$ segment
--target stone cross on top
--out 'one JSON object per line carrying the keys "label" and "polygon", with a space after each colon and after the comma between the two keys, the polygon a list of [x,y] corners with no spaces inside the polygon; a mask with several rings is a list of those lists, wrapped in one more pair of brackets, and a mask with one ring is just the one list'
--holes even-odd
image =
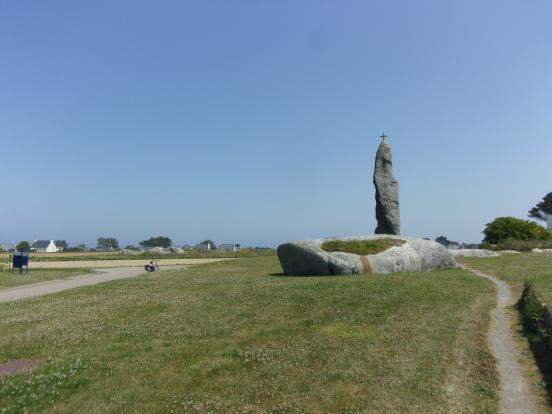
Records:
{"label": "stone cross on top", "polygon": [[380,136],[382,139],[382,141],[386,141],[384,140],[389,136],[386,136],[384,132],[383,132],[381,136]]}

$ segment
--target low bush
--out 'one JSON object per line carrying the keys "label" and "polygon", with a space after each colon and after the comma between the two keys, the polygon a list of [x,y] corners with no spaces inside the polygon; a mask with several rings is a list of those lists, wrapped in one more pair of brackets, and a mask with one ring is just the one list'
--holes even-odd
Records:
{"label": "low bush", "polygon": [[359,255],[368,255],[380,253],[394,246],[399,246],[405,243],[405,240],[396,239],[392,239],[369,240],[363,240],[341,241],[338,240],[326,241],[320,246],[324,251],[331,252],[342,252],[351,253]]}
{"label": "low bush", "polygon": [[534,222],[512,217],[499,217],[492,222],[487,224],[483,232],[485,236],[483,243],[498,244],[514,240],[520,241],[535,240],[552,240],[552,232]]}

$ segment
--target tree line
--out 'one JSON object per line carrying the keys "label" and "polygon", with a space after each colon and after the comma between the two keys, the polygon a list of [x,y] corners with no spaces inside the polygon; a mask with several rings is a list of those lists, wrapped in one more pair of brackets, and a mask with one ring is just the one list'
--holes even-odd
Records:
{"label": "tree line", "polygon": [[[144,240],[139,243],[140,246],[153,248],[154,247],[170,248],[173,243],[169,237],[163,236],[157,236]],[[113,237],[99,237],[96,242],[96,250],[117,250],[120,248],[118,240]],[[86,248],[85,244],[81,244],[71,247],[69,245],[65,240],[55,240],[54,242],[57,248],[67,251],[84,251]],[[21,252],[29,252],[32,244],[27,241],[22,241],[16,244],[15,249]],[[135,249],[135,246],[129,245],[124,247],[126,248]]]}

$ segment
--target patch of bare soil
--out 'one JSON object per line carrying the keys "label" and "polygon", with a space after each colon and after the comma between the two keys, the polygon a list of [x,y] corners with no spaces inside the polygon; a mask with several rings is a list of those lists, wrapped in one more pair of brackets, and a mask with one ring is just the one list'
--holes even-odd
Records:
{"label": "patch of bare soil", "polygon": [[3,376],[21,372],[27,371],[35,368],[40,365],[40,361],[36,360],[31,360],[21,359],[19,360],[14,360],[2,363],[0,363],[0,376]]}

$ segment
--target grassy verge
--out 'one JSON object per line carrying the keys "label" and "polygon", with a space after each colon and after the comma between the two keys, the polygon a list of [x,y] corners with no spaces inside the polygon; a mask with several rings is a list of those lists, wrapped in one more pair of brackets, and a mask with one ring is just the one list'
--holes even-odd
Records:
{"label": "grassy verge", "polygon": [[[458,258],[461,262],[506,281],[513,289],[516,295],[520,297],[518,304],[519,316],[524,335],[528,341],[536,364],[540,372],[539,382],[543,380],[549,403],[552,403],[552,360],[551,339],[552,335],[550,310],[544,307],[543,303],[552,304],[552,254],[543,253],[539,254],[529,253],[522,254],[507,254],[496,257],[486,258]],[[542,381],[538,386],[543,386]]]}
{"label": "grassy verge", "polygon": [[514,289],[516,294],[520,295],[525,282],[530,282],[538,293],[539,297],[547,303],[552,305],[552,254],[546,253],[534,254],[536,253],[524,253],[522,254],[505,254],[500,256],[487,258],[477,258],[473,257],[467,258],[458,258],[459,261],[482,271],[493,275],[509,283]]}
{"label": "grassy verge", "polygon": [[400,246],[406,242],[404,240],[392,239],[381,239],[377,240],[353,240],[349,241],[333,240],[323,242],[320,249],[330,252],[342,252],[351,253],[359,255],[371,255],[380,253],[394,246]]}
{"label": "grassy verge", "polygon": [[74,413],[85,407],[87,412],[285,413],[368,412],[435,413],[452,412],[497,412],[497,378],[493,359],[485,344],[489,310],[494,304],[493,284],[460,270],[377,276],[300,278],[280,276],[281,268],[274,257],[215,263],[82,288],[20,302],[0,304],[0,361],[27,358],[44,361],[40,369],[0,379],[0,406],[8,412],[36,411],[41,412]]}
{"label": "grassy verge", "polygon": [[[140,260],[163,259],[222,258],[247,258],[258,257],[275,256],[277,252],[273,249],[266,248],[246,248],[234,252],[230,251],[220,251],[216,250],[210,251],[190,251],[180,254],[170,254],[150,253],[146,252],[137,254],[122,254],[118,252],[76,252],[66,253],[62,252],[58,253],[41,253],[35,254],[31,253],[29,262],[68,261],[97,260]],[[9,253],[0,253],[0,259],[4,259],[6,264]]]}
{"label": "grassy verge", "polygon": [[24,272],[21,274],[18,272],[8,272],[7,268],[3,268],[0,272],[0,289],[3,289],[28,284],[42,282],[57,279],[61,279],[77,275],[86,274],[92,272],[92,269],[30,269],[28,274]]}
{"label": "grassy verge", "polygon": [[527,338],[534,345],[549,345],[550,337],[550,328],[549,317],[547,317],[547,310],[538,297],[531,283],[526,282],[521,296],[517,304],[517,307],[520,312],[521,321]]}
{"label": "grassy verge", "polygon": [[539,385],[544,385],[544,388],[548,394],[546,396],[549,406],[552,402],[552,339],[552,315],[549,307],[544,305],[531,284],[527,282],[524,287],[522,295],[517,304],[524,335],[527,339],[536,363],[541,375],[542,381]]}

